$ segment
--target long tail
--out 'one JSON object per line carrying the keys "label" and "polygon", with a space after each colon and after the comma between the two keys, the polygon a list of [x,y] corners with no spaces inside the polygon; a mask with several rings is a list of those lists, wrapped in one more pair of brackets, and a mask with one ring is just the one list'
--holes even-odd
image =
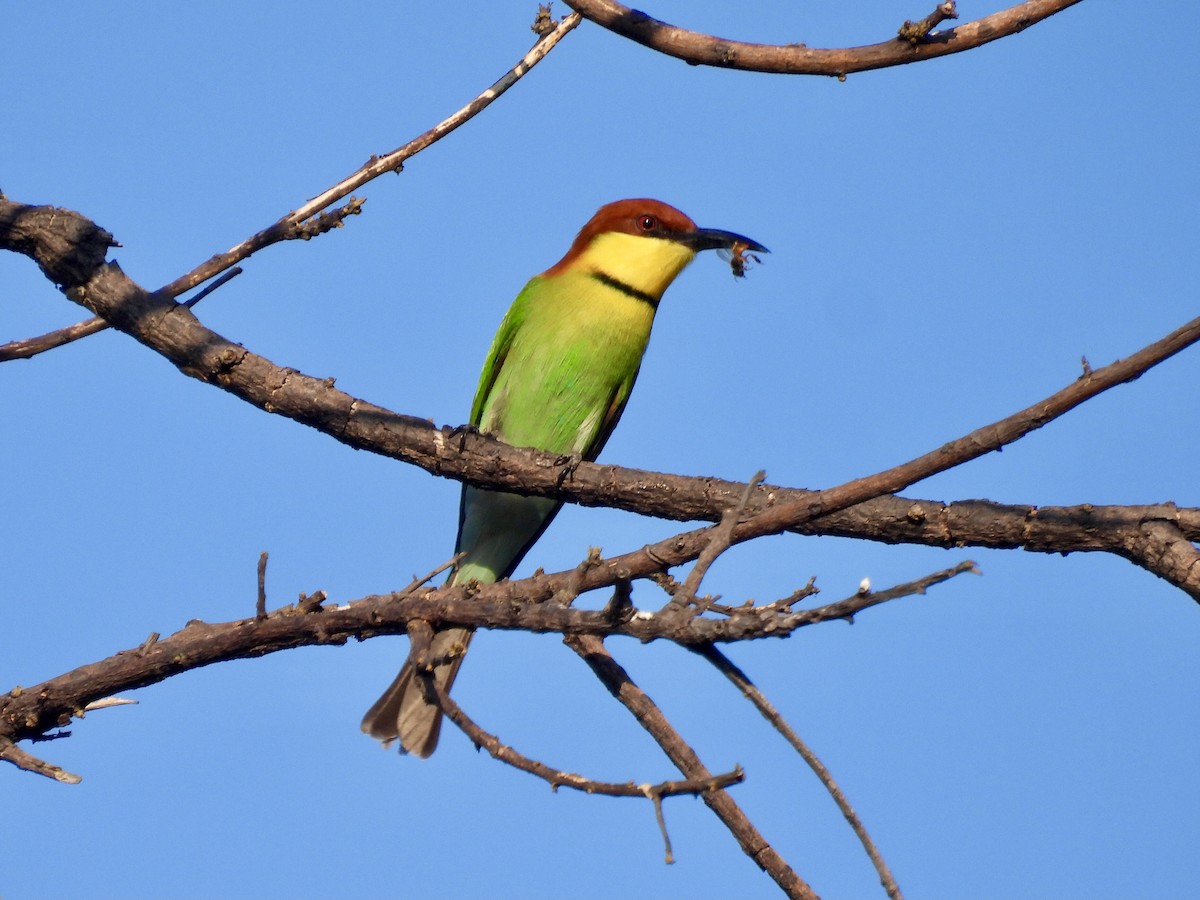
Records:
{"label": "long tail", "polygon": [[[448,581],[452,583],[494,582],[508,576],[562,505],[551,499],[523,496],[468,487],[464,488],[457,545],[466,555]],[[398,739],[403,750],[423,758],[432,754],[436,748],[442,716],[438,706],[427,701],[410,665],[407,661],[395,680],[364,716],[361,727],[365,733],[388,744]],[[435,633],[431,649],[432,657],[449,660],[433,670],[436,683],[448,691],[457,674],[474,630],[452,626]]]}
{"label": "long tail", "polygon": [[[439,706],[428,702],[420,685],[414,678],[414,667],[407,661],[395,679],[364,716],[361,726],[365,733],[387,745],[398,739],[402,750],[426,759],[435,751],[439,736],[442,716]],[[456,677],[474,632],[464,628],[449,628],[436,633],[431,644],[431,655],[436,658],[446,658],[450,661],[437,666],[432,671],[435,683],[448,692]]]}

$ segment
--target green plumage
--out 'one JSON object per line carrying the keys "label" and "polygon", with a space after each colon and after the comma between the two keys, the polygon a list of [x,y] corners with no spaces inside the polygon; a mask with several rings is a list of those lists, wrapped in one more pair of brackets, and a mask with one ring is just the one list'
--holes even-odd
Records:
{"label": "green plumage", "polygon": [[[650,336],[656,306],[643,299],[631,296],[584,271],[569,270],[558,275],[534,277],[513,302],[498,331],[485,362],[472,409],[471,424],[507,443],[592,460],[598,455],[625,407]],[[559,501],[463,486],[456,551],[465,554],[451,578],[454,583],[492,582],[508,577],[560,508]],[[364,717],[363,730],[386,741],[397,736],[405,750],[427,757],[437,744],[441,715],[437,707],[427,703],[408,663],[391,686]],[[450,628],[437,631],[431,647],[431,658],[447,660],[434,668],[434,680],[447,689],[453,682],[473,633],[468,629]]]}
{"label": "green plumage", "polygon": [[[630,199],[604,205],[582,229],[561,261],[527,283],[506,314],[486,359],[472,408],[471,423],[508,444],[591,460],[597,456],[620,418],[637,376],[661,295],[700,250],[725,248],[737,258],[745,251],[767,252],[759,243],[730,232],[698,228],[688,216],[658,200]],[[462,493],[456,551],[463,554],[451,579],[452,583],[491,582],[508,577],[560,508],[558,501],[466,486]],[[428,699],[410,661],[363,719],[362,730],[386,743],[398,739],[405,750],[424,757],[435,749],[441,718],[440,705]],[[437,630],[422,665],[429,665],[434,684],[449,691],[473,633],[470,629],[453,627]]]}
{"label": "green plumage", "polygon": [[[595,460],[620,416],[635,381],[650,334],[655,309],[647,303],[628,296],[585,273],[568,272],[554,277],[535,277],[517,297],[501,325],[486,359],[472,410],[471,424],[511,445]],[[468,488],[464,489],[457,550],[468,554],[460,564],[457,580],[495,581],[508,576],[560,506],[556,501]]]}

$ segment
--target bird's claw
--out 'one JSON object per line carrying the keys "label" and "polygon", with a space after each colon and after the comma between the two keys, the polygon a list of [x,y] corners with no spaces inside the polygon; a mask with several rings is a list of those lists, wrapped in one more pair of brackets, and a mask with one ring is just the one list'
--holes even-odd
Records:
{"label": "bird's claw", "polygon": [[554,466],[559,467],[559,471],[556,482],[556,486],[561,488],[568,478],[572,478],[576,470],[583,460],[579,454],[571,454],[567,455],[560,455],[554,461]]}
{"label": "bird's claw", "polygon": [[448,438],[457,439],[459,452],[464,451],[467,438],[473,436],[483,433],[474,424],[465,424],[442,430],[448,431]]}

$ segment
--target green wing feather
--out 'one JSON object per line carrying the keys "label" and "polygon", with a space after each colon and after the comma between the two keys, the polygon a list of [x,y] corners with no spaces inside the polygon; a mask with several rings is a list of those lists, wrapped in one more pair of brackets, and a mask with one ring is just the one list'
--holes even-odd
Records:
{"label": "green wing feather", "polygon": [[491,392],[503,367],[514,339],[526,317],[525,313],[529,303],[530,285],[527,285],[514,301],[504,318],[494,338],[483,366],[479,382],[472,406],[470,422],[473,426],[479,427]]}
{"label": "green wing feather", "polygon": [[[585,274],[570,273],[550,278],[534,277],[516,298],[502,322],[486,358],[472,409],[471,424],[509,444],[594,459],[610,436],[625,407],[637,375],[653,321],[653,310]],[[461,498],[458,551],[467,553],[459,569],[459,579],[495,580],[508,576],[562,505],[557,501],[465,487]]]}

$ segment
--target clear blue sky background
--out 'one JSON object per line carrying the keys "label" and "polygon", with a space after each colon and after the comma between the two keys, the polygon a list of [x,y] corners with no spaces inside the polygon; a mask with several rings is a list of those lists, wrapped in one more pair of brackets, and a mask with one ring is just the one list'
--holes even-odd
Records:
{"label": "clear blue sky background", "polygon": [[[1023,34],[961,56],[832,81],[690,68],[585,24],[483,117],[367,189],[364,215],[317,241],[270,248],[196,311],[208,326],[262,354],[385,406],[448,425],[465,422],[481,361],[504,309],[528,277],[554,263],[596,206],[618,197],[655,195],[707,224],[753,235],[774,253],[741,283],[712,255],[699,259],[667,294],[636,393],[603,459],[650,469],[821,487],[890,466],[1033,402],[1075,379],[1082,355],[1100,366],[1161,336],[1197,314],[1197,5],[1169,0],[1150,9],[1090,0]],[[975,558],[985,572],[841,623],[731,651],[830,765],[912,898],[1182,897],[1200,880],[1200,609],[1181,593],[1116,558],[896,547],[787,536],[736,549],[712,571],[707,588],[735,601],[781,597],[816,574],[826,601]],[[777,891],[696,799],[665,804],[678,863],[667,867],[649,804],[560,793],[488,759],[452,730],[428,763],[388,754],[358,732],[359,717],[404,657],[402,637],[211,667],[135,693],[141,705],[89,715],[69,739],[35,748],[86,779],[74,788],[0,768],[2,897],[776,897]],[[459,486],[344,446],[189,379],[123,335],[108,333],[0,371],[3,515],[0,522],[0,689],[35,683],[198,619],[224,621],[252,613],[257,554],[269,550],[272,605],[321,588],[338,602],[399,587],[451,554]],[[0,187],[15,200],[76,208],[116,234],[121,266],[147,288],[164,284],[448,115],[512,65],[529,46],[534,4],[211,4],[6,4],[0,16]],[[1046,504],[1200,502],[1196,479],[1198,353],[1194,349],[1004,451],[910,489],[909,496]],[[806,768],[720,678],[678,648],[614,641],[615,652],[714,768],[747,767],[735,796],[782,854],[828,898],[883,896],[860,847]],[[675,770],[556,638],[489,633],[478,640],[455,695],[482,724],[536,758],[601,779],[657,781]],[[676,23],[744,39],[838,47],[880,41],[934,4],[659,3],[648,10]],[[570,567],[594,544],[613,554],[674,533],[676,525],[615,512],[567,509],[520,571]],[[22,257],[0,257],[1,340],[26,337],[83,317]],[[959,3],[966,20],[1003,4]]]}

